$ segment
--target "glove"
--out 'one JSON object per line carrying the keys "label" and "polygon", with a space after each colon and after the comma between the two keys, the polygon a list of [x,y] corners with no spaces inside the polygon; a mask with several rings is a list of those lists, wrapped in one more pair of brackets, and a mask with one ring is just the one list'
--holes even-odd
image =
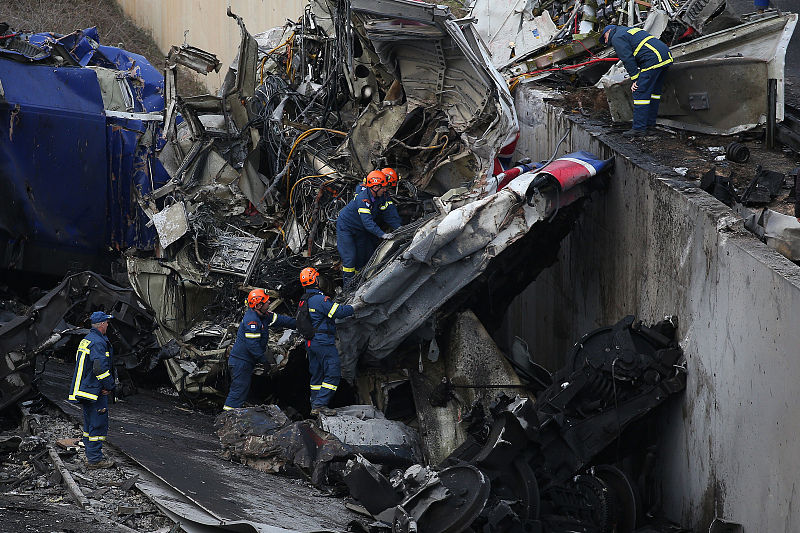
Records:
{"label": "glove", "polygon": [[352,304],[350,304],[354,311],[355,312],[359,311],[365,307],[365,303],[360,299],[356,299]]}
{"label": "glove", "polygon": [[384,233],[381,238],[381,239],[385,240],[389,240],[394,238],[394,236],[392,232],[388,233]]}

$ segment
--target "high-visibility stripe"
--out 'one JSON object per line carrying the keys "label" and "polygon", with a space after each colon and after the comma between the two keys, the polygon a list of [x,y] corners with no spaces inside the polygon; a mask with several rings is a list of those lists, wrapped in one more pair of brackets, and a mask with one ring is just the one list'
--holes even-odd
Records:
{"label": "high-visibility stripe", "polygon": [[312,308],[309,307],[309,312],[316,312],[316,309]]}
{"label": "high-visibility stripe", "polygon": [[96,400],[98,399],[98,395],[93,394],[78,390],[74,394],[69,396],[70,401],[71,400],[77,400],[77,397],[81,397],[86,398],[92,400]]}
{"label": "high-visibility stripe", "polygon": [[650,102],[649,98],[648,100],[635,100],[633,101],[634,105],[646,105],[650,103]]}
{"label": "high-visibility stripe", "polygon": [[[660,53],[656,48],[649,44],[645,44],[657,57],[657,62],[661,62],[663,59]],[[647,39],[646,39],[642,42],[644,43]]]}
{"label": "high-visibility stripe", "polygon": [[638,71],[635,75],[631,76],[631,80],[636,80],[638,78],[641,71],[639,73]]}
{"label": "high-visibility stripe", "polygon": [[106,436],[89,436],[87,437],[90,442],[104,441],[106,440]]}
{"label": "high-visibility stripe", "polygon": [[101,380],[105,378],[110,376],[110,371],[108,371],[101,373],[102,374],[96,376],[98,380]]}
{"label": "high-visibility stripe", "polygon": [[[655,38],[651,35],[642,40],[638,45],[636,48],[633,53],[634,57],[637,56],[641,49],[649,40]],[[651,50],[655,50],[651,45],[647,45]],[[659,56],[659,61],[660,59],[660,54]]]}
{"label": "high-visibility stripe", "polygon": [[632,28],[628,30],[628,32],[629,34],[634,35],[640,31],[644,31],[640,28]]}
{"label": "high-visibility stripe", "polygon": [[360,213],[370,214],[371,213],[370,209],[366,208],[359,208],[358,211]]}
{"label": "high-visibility stripe", "polygon": [[393,202],[391,201],[387,201],[387,202],[383,204],[380,208],[380,210],[385,210],[389,205],[393,205]]}
{"label": "high-visibility stripe", "polygon": [[277,313],[273,313],[273,317],[270,323],[268,324],[270,325],[274,324],[277,320],[278,316]]}
{"label": "high-visibility stripe", "polygon": [[338,387],[336,385],[328,384],[330,383],[323,382],[321,386],[321,387],[326,388],[331,390],[336,391]]}
{"label": "high-visibility stripe", "polygon": [[353,267],[344,267],[343,265],[342,270],[344,272],[355,272],[355,268]]}
{"label": "high-visibility stripe", "polygon": [[89,433],[84,431],[83,433],[83,437],[89,437]]}
{"label": "high-visibility stripe", "polygon": [[652,99],[660,100],[661,99],[661,95],[652,94],[651,96],[651,100]]}
{"label": "high-visibility stripe", "polygon": [[310,389],[313,390],[319,390],[321,389],[321,385],[310,385]]}
{"label": "high-visibility stripe", "polygon": [[339,306],[339,304],[338,303],[334,303],[331,308],[327,316],[332,319],[334,315]]}
{"label": "high-visibility stripe", "polygon": [[669,58],[654,65],[641,69],[641,71],[646,71],[661,67],[673,62],[673,58],[669,56]]}
{"label": "high-visibility stripe", "polygon": [[258,333],[245,333],[245,337],[248,338],[260,338],[262,334]]}
{"label": "high-visibility stripe", "polygon": [[224,405],[223,408],[224,411],[232,410],[235,408],[231,407],[230,407],[226,405]]}

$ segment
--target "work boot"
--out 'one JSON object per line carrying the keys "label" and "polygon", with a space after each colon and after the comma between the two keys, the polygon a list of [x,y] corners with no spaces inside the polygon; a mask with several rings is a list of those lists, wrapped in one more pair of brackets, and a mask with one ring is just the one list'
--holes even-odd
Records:
{"label": "work boot", "polygon": [[312,408],[311,413],[312,416],[318,416],[321,414],[327,416],[335,416],[337,413],[335,409],[330,408],[326,406]]}
{"label": "work boot", "polygon": [[105,458],[97,462],[89,462],[87,466],[88,469],[105,469],[113,467],[115,465],[114,461],[107,458]]}
{"label": "work boot", "polygon": [[647,135],[647,130],[643,129],[637,129],[633,128],[622,133],[622,136],[628,138],[634,138],[643,137]]}

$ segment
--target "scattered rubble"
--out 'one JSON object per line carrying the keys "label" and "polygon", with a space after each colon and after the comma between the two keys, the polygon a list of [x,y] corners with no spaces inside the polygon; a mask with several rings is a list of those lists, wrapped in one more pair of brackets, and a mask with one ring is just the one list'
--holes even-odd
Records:
{"label": "scattered rubble", "polygon": [[[88,470],[80,441],[81,428],[68,421],[54,409],[27,401],[23,408],[27,414],[18,429],[0,433],[0,506],[4,507],[2,520],[3,530],[10,533],[35,530],[42,531],[73,529],[84,530],[100,527],[108,531],[153,531],[172,526],[173,522],[161,513],[150,500],[136,489],[136,468],[131,468],[123,461],[113,468],[104,470]],[[63,474],[68,475],[84,504],[81,512],[76,512],[75,497],[62,480]],[[53,465],[60,462],[61,471]]]}

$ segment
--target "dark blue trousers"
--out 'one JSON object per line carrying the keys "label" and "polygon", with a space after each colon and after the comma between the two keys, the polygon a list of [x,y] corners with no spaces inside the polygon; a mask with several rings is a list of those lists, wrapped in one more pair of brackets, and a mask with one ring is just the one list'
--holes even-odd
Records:
{"label": "dark blue trousers", "polygon": [[655,126],[658,115],[658,110],[662,94],[661,95],[665,74],[670,65],[659,68],[641,72],[637,80],[637,90],[633,92],[633,129],[645,130],[648,127]]}
{"label": "dark blue trousers", "polygon": [[341,366],[338,352],[335,345],[321,345],[312,341],[307,343],[307,351],[309,363],[310,379],[310,398],[312,408],[328,406],[336,391],[341,378]]}
{"label": "dark blue trousers", "polygon": [[254,364],[234,357],[230,357],[228,363],[231,376],[231,383],[228,395],[222,410],[227,410],[242,407],[248,396],[251,383]]}
{"label": "dark blue trousers", "polygon": [[85,448],[85,453],[89,463],[95,463],[103,460],[102,444],[106,439],[108,432],[108,397],[101,394],[97,401],[85,400],[81,400],[84,421],[83,432],[83,441]]}
{"label": "dark blue trousers", "polygon": [[369,261],[376,247],[376,240],[374,236],[366,231],[354,232],[344,229],[337,228],[337,249],[342,260],[343,287],[347,287],[351,280]]}

